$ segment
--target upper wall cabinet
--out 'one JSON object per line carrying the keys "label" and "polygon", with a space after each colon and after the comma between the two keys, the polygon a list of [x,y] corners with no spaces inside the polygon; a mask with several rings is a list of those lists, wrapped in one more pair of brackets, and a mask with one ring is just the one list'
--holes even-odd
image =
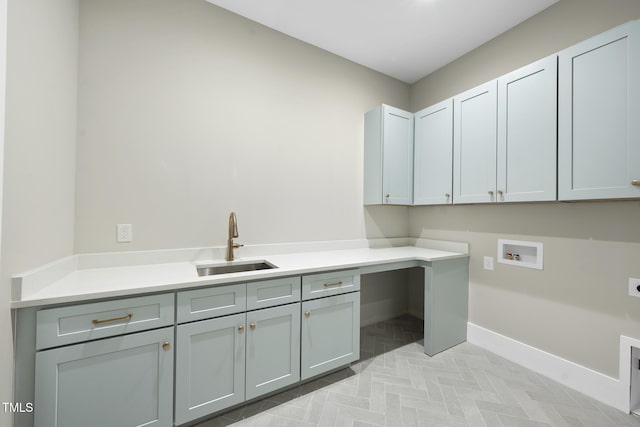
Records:
{"label": "upper wall cabinet", "polygon": [[483,203],[495,201],[496,181],[496,150],[497,84],[495,80],[458,95],[454,99],[454,147],[453,182],[454,186],[453,195],[455,203]]}
{"label": "upper wall cabinet", "polygon": [[557,140],[556,136],[557,80],[557,59],[555,55],[529,65],[454,97],[454,164],[453,169],[454,203],[473,203],[547,201],[556,199],[556,160]]}
{"label": "upper wall cabinet", "polygon": [[387,105],[382,105],[365,114],[364,153],[364,205],[390,204],[403,205],[411,205],[413,193],[413,114]]}
{"label": "upper wall cabinet", "polygon": [[497,202],[547,201],[556,200],[557,105],[557,56],[553,55],[510,73],[498,79],[498,134],[497,157]]}
{"label": "upper wall cabinet", "polygon": [[453,99],[449,99],[415,113],[414,117],[415,123],[414,148],[414,196],[413,200],[415,205],[452,204],[452,180],[453,152]]}
{"label": "upper wall cabinet", "polygon": [[559,53],[559,167],[559,200],[625,198],[640,197],[640,21],[634,21],[615,28],[578,44]]}

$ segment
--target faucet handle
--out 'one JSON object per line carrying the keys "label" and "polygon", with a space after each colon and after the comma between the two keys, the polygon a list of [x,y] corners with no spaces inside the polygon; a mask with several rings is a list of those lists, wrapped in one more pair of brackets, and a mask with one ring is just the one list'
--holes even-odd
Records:
{"label": "faucet handle", "polygon": [[233,243],[233,248],[239,248],[244,246],[243,244],[235,243]]}

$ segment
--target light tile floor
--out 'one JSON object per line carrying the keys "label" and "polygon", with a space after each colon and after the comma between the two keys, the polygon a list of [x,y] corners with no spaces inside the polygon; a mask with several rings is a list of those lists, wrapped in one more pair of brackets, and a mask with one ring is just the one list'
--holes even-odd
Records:
{"label": "light tile floor", "polygon": [[348,368],[239,408],[200,423],[196,427],[239,426],[354,426],[432,426],[437,427],[462,426],[495,427],[640,427],[640,418],[625,414],[469,343],[464,343],[432,357],[423,354],[423,340],[422,321],[409,315],[361,328],[361,360]]}

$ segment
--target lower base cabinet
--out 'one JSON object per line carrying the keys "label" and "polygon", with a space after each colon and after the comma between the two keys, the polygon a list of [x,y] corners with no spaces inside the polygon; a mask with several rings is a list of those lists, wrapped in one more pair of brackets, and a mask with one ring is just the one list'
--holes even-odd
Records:
{"label": "lower base cabinet", "polygon": [[179,325],[177,327],[176,376],[176,425],[186,423],[300,381],[300,302],[271,308]]}
{"label": "lower base cabinet", "polygon": [[176,339],[176,426],[245,401],[245,313],[190,323],[177,326]]}
{"label": "lower base cabinet", "polygon": [[173,425],[173,327],[150,331],[36,352],[36,377],[34,426],[39,427],[61,426],[68,427],[87,427],[140,426],[169,427]]}
{"label": "lower base cabinet", "polygon": [[348,364],[359,359],[360,331],[360,291],[302,302],[301,341],[301,378],[305,380]]}
{"label": "lower base cabinet", "polygon": [[259,310],[247,313],[247,325],[249,326],[246,337],[246,401],[296,383],[300,380],[300,303],[287,305]]}

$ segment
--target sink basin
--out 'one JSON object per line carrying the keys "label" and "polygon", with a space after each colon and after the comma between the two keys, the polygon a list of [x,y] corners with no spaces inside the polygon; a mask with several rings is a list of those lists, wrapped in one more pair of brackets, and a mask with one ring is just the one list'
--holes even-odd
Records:
{"label": "sink basin", "polygon": [[277,268],[278,267],[264,260],[259,261],[233,263],[210,265],[206,265],[197,267],[197,272],[199,276],[206,276],[241,272],[261,270]]}

